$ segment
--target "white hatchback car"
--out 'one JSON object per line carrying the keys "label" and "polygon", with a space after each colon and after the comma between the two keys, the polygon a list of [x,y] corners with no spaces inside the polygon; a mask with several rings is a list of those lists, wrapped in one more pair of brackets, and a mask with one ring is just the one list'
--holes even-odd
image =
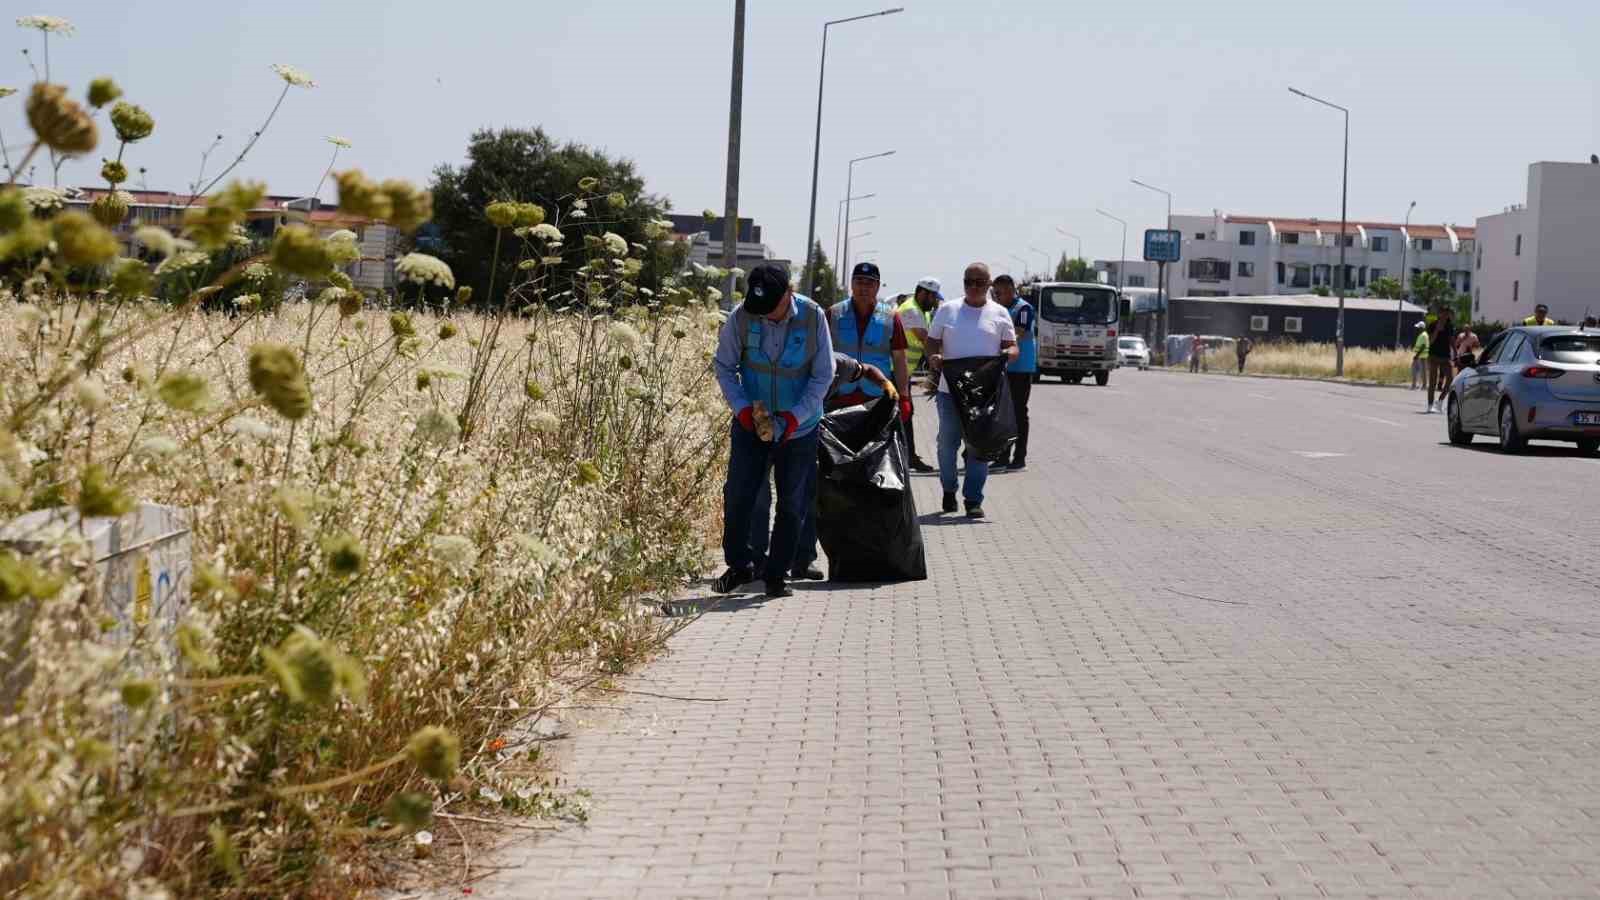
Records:
{"label": "white hatchback car", "polygon": [[1120,337],[1118,341],[1118,352],[1121,365],[1126,366],[1135,366],[1142,370],[1150,368],[1150,351],[1143,338],[1139,337]]}

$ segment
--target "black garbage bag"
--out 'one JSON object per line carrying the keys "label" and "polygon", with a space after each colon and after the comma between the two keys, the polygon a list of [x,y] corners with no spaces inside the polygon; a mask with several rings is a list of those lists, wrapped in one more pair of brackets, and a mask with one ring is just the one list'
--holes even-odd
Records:
{"label": "black garbage bag", "polygon": [[1016,417],[1005,371],[1007,357],[1002,355],[944,360],[942,373],[961,419],[963,439],[972,452],[980,457],[988,458],[1004,452],[1017,433]]}
{"label": "black garbage bag", "polygon": [[898,423],[898,404],[884,395],[872,403],[842,408],[826,414],[819,426],[816,530],[829,564],[830,582],[894,582],[926,579],[924,546],[910,485],[905,439]]}

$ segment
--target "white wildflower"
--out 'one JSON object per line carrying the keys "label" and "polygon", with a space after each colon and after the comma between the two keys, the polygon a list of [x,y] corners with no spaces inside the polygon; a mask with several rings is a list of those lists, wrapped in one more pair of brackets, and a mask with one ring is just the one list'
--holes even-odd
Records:
{"label": "white wildflower", "polygon": [[457,535],[436,535],[430,541],[430,546],[435,555],[442,561],[450,565],[460,566],[469,564],[477,555],[477,547],[470,539]]}
{"label": "white wildflower", "polygon": [[558,432],[561,427],[560,420],[556,413],[548,410],[540,410],[532,415],[529,421],[529,425],[534,431],[545,434],[553,434]]}
{"label": "white wildflower", "polygon": [[338,229],[327,236],[327,241],[346,241],[355,242],[358,238],[355,232],[349,229]]}
{"label": "white wildflower", "polygon": [[271,69],[288,84],[292,86],[315,87],[315,83],[307,73],[293,66],[285,64],[272,64]]}
{"label": "white wildflower", "polygon": [[204,265],[208,261],[209,257],[206,253],[197,251],[183,251],[169,257],[157,266],[155,270],[155,275],[162,275]]}
{"label": "white wildflower", "polygon": [[578,219],[582,219],[587,218],[587,213],[581,209],[574,209],[569,214],[571,218]]}
{"label": "white wildflower", "polygon": [[531,234],[549,243],[561,243],[564,239],[561,231],[554,225],[547,223],[542,223],[531,228]]}
{"label": "white wildflower", "polygon": [[75,27],[70,21],[59,17],[42,15],[21,16],[16,21],[17,27],[38,29],[42,32],[60,34],[64,36],[72,36],[75,32]]}
{"label": "white wildflower", "polygon": [[237,416],[223,425],[224,430],[236,435],[247,436],[262,441],[271,441],[276,435],[275,430],[267,423],[259,419],[248,416]]}
{"label": "white wildflower", "polygon": [[327,136],[326,141],[342,149],[347,149],[353,145],[348,139],[341,136]]}
{"label": "white wildflower", "polygon": [[174,236],[166,229],[158,226],[147,225],[136,228],[133,234],[133,241],[144,248],[150,253],[164,258],[172,256],[176,251],[176,242]]}
{"label": "white wildflower", "polygon": [[62,208],[65,204],[65,195],[59,190],[52,188],[40,186],[31,186],[23,189],[23,197],[33,213],[48,213]]}
{"label": "white wildflower", "polygon": [[448,265],[435,257],[425,254],[413,252],[401,257],[396,263],[396,270],[405,281],[419,285],[434,284],[447,289],[454,288],[455,284],[453,273]]}
{"label": "white wildflower", "polygon": [[587,202],[581,198],[572,202],[572,209],[577,210],[587,210],[588,206]]}
{"label": "white wildflower", "polygon": [[622,349],[629,351],[636,351],[643,345],[643,339],[639,332],[631,325],[625,322],[614,322],[609,329],[609,335],[613,344],[620,345]]}
{"label": "white wildflower", "polygon": [[423,413],[418,419],[415,431],[416,436],[423,441],[444,445],[454,440],[460,435],[460,428],[456,418],[441,409],[433,408]]}
{"label": "white wildflower", "polygon": [[628,249],[628,244],[626,240],[619,235],[608,231],[603,234],[602,239],[605,243],[608,250],[613,254],[619,256],[627,255]]}
{"label": "white wildflower", "polygon": [[481,786],[479,790],[479,796],[488,802],[497,804],[503,802],[503,795],[497,791],[487,786]]}
{"label": "white wildflower", "polygon": [[85,377],[79,379],[75,385],[74,391],[78,403],[87,410],[92,412],[104,408],[108,402],[108,397],[105,387],[99,380],[92,377]]}
{"label": "white wildflower", "polygon": [[413,837],[415,843],[420,846],[430,846],[434,841],[434,837],[431,832],[424,830],[416,833]]}
{"label": "white wildflower", "polygon": [[164,435],[154,435],[139,443],[138,452],[142,455],[154,458],[164,458],[176,454],[180,448],[178,443],[171,437]]}

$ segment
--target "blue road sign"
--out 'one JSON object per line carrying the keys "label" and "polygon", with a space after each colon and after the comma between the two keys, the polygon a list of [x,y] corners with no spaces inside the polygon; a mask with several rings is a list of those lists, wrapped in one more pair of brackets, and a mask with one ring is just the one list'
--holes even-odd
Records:
{"label": "blue road sign", "polygon": [[1146,229],[1144,237],[1144,260],[1156,262],[1176,262],[1180,260],[1181,246],[1181,234],[1178,230],[1160,229]]}

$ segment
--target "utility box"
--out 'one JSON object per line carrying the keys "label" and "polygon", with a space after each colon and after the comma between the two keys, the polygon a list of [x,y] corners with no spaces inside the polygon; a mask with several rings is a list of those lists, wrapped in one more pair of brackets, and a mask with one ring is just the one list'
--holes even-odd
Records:
{"label": "utility box", "polygon": [[[192,580],[190,515],[186,509],[142,502],[130,514],[115,518],[93,518],[81,521],[82,538],[89,546],[98,577],[97,593],[113,624],[104,637],[109,644],[125,648],[137,643],[142,652],[128,656],[130,665],[169,670],[176,661],[176,631],[189,607]],[[29,600],[11,605],[0,617],[0,653],[0,715],[12,707],[31,678],[26,643],[40,610],[38,601]],[[78,534],[81,520],[75,509],[60,507],[31,512],[0,526],[0,545],[26,557],[70,534]]]}

